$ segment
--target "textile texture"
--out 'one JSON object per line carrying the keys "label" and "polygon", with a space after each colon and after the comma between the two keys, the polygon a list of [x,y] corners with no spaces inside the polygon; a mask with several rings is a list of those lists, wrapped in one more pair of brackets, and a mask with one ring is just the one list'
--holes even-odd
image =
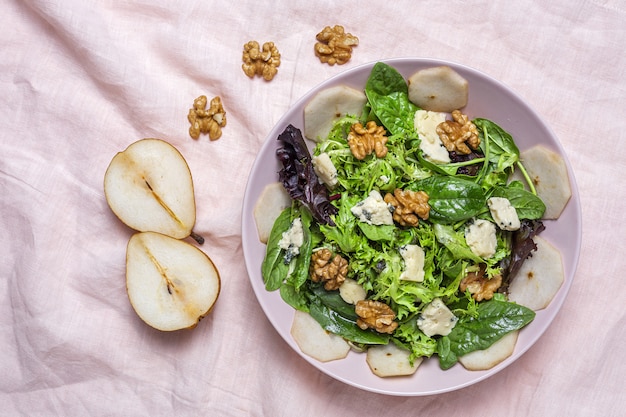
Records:
{"label": "textile texture", "polygon": [[[626,163],[620,148],[626,141],[626,4],[619,0],[575,0],[499,2],[461,1],[239,1],[79,1],[5,0],[0,20],[0,168],[0,374],[0,414],[8,416],[320,416],[409,415],[450,416],[619,416],[626,410],[625,382],[626,315],[624,311],[626,232],[623,210]],[[327,376],[302,359],[276,332],[258,304],[245,268],[241,237],[242,203],[250,169],[269,132],[291,105],[319,83],[343,71],[368,62],[397,57],[435,58],[457,62],[484,72],[516,91],[548,124],[562,143],[575,173],[583,214],[583,241],[578,268],[567,299],[549,329],[521,358],[489,379],[457,391],[426,397],[395,397],[363,391]],[[221,274],[222,291],[213,312],[191,331],[163,333],[146,326],[134,313],[125,291],[125,246],[133,231],[121,223],[109,209],[103,191],[104,173],[113,156],[136,140],[149,137],[165,139],[182,152],[193,175],[197,207],[196,232],[207,240],[201,248],[213,259]],[[221,96],[228,119],[220,140],[191,139],[186,114],[198,95]],[[360,39],[346,65],[323,65],[313,53],[316,33],[337,23]],[[273,81],[247,77],[241,69],[243,44],[251,40],[275,42],[283,60]]]}

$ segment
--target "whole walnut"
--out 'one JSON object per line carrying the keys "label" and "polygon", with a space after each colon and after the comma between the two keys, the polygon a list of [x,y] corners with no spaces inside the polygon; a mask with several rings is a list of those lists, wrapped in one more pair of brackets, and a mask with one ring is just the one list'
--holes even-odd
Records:
{"label": "whole walnut", "polygon": [[261,76],[267,81],[271,81],[277,73],[279,67],[281,62],[281,56],[276,46],[273,42],[265,42],[261,47],[257,41],[250,41],[244,45],[242,57],[243,62],[242,67],[245,74],[251,78],[256,75]]}
{"label": "whole walnut", "polygon": [[355,309],[356,314],[358,315],[357,324],[363,330],[370,328],[380,333],[393,333],[398,326],[398,324],[395,320],[396,314],[388,305],[380,301],[370,300],[362,300],[357,302]]}
{"label": "whole walnut", "polygon": [[321,62],[330,65],[342,65],[349,61],[351,57],[353,47],[357,46],[359,42],[358,38],[349,33],[346,33],[344,27],[340,25],[336,25],[332,27],[327,26],[315,36],[317,41],[314,47],[315,55],[319,58]]}
{"label": "whole walnut", "polygon": [[468,273],[461,281],[459,287],[462,292],[468,290],[472,296],[476,301],[489,300],[493,298],[494,293],[499,289],[502,284],[502,276],[498,274],[492,277],[488,277],[486,273],[486,265],[481,264],[478,271]]}
{"label": "whole walnut", "polygon": [[337,254],[333,256],[332,252],[326,248],[320,250],[314,251],[311,257],[310,268],[310,277],[313,282],[323,282],[325,290],[330,291],[338,289],[342,285],[346,278],[348,271],[348,264],[347,260]]}

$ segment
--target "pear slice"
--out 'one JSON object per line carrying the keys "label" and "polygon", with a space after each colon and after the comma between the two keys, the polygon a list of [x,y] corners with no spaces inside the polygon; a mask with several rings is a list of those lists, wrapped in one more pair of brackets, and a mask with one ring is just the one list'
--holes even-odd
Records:
{"label": "pear slice", "polygon": [[465,107],[468,101],[469,89],[468,81],[450,67],[446,66],[439,66],[420,70],[413,74],[408,80],[408,91],[409,99],[420,108],[431,111],[440,112],[450,112]]}
{"label": "pear slice", "polygon": [[128,242],[126,258],[126,279],[127,291],[130,302],[135,311],[142,320],[153,328],[163,331],[171,331],[195,327],[201,318],[205,317],[211,310],[219,295],[221,287],[219,272],[209,257],[198,248],[186,242],[156,232],[140,232],[133,235]]}
{"label": "pear slice", "polygon": [[[568,203],[572,194],[571,186],[566,164],[562,156],[550,149],[542,145],[535,145],[535,146],[522,152],[520,158],[526,170],[536,189],[537,194],[547,206],[542,219],[558,219]],[[525,181],[520,170],[516,170],[512,177],[513,180]]]}
{"label": "pear slice", "polygon": [[187,163],[179,151],[169,143],[159,139],[142,139],[132,144],[125,150],[116,154],[107,168],[104,179],[104,193],[110,208],[123,223],[135,230],[158,232],[179,239],[191,236],[196,216],[194,189],[191,174]]}
{"label": "pear slice", "polygon": [[257,228],[258,235],[261,242],[266,244],[268,240],[274,223],[283,210],[292,204],[292,200],[281,182],[274,182],[265,186],[253,208],[253,214]]}
{"label": "pear slice", "polygon": [[468,370],[475,371],[487,370],[492,368],[511,356],[514,351],[517,342],[519,331],[512,331],[504,336],[489,347],[485,349],[471,352],[458,358],[459,362]]}
{"label": "pear slice", "polygon": [[292,325],[290,332],[294,340],[303,353],[321,362],[327,362],[342,359],[346,357],[350,350],[350,346],[346,340],[339,336],[327,331],[308,313],[302,311],[296,310],[294,314]]}
{"label": "pear slice", "polygon": [[508,290],[510,302],[515,302],[536,311],[546,308],[558,292],[564,281],[565,276],[562,259],[560,251],[549,242],[540,236],[535,236],[533,239],[537,247],[536,251],[532,252],[530,257],[526,259],[515,276],[512,279]]}
{"label": "pear slice", "polygon": [[410,351],[398,347],[392,342],[387,344],[371,347],[367,350],[366,361],[372,372],[376,375],[380,377],[405,376],[414,374],[419,366],[423,362],[423,357],[416,358],[412,365],[409,360]]}
{"label": "pear slice", "polygon": [[336,121],[347,115],[359,116],[367,100],[366,96],[364,92],[345,85],[340,85],[327,88],[317,93],[306,105],[304,109],[304,134],[306,138],[316,142],[320,142],[326,139]]}

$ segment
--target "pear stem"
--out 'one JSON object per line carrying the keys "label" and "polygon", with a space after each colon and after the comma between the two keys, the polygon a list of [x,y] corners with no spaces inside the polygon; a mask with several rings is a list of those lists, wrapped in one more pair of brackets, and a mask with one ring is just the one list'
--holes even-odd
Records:
{"label": "pear stem", "polygon": [[193,231],[191,231],[190,236],[200,245],[204,244],[204,240],[205,241],[203,237],[197,234]]}

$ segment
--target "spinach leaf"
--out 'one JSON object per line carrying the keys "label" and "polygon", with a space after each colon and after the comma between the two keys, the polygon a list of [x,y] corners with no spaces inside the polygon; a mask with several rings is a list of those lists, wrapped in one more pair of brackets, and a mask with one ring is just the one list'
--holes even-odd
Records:
{"label": "spinach leaf", "polygon": [[278,245],[283,233],[288,231],[292,222],[292,209],[289,207],[282,211],[274,223],[266,247],[266,255],[263,262],[261,271],[265,286],[267,291],[274,291],[278,289],[286,278],[289,272],[289,265],[285,263],[282,249]]}
{"label": "spinach leaf", "polygon": [[[265,284],[266,291],[274,291],[278,289],[283,285],[288,283],[296,292],[305,283],[308,277],[310,260],[313,247],[313,234],[311,231],[312,219],[312,215],[309,210],[301,206],[297,207],[292,206],[283,210],[274,223],[267,244],[265,257],[261,267],[262,276]],[[291,226],[293,221],[298,216],[302,222],[303,234],[303,242],[299,249],[299,254],[289,261],[285,260],[284,251],[277,245],[282,238],[283,233],[287,232]]]}
{"label": "spinach leaf", "polygon": [[378,333],[372,330],[363,330],[356,325],[358,317],[355,311],[355,306],[344,301],[341,297],[338,291],[326,291],[321,284],[310,284],[310,314],[327,330],[337,334],[355,343],[374,344],[386,344],[391,336]]}
{"label": "spinach leaf", "polygon": [[395,238],[395,231],[398,229],[392,225],[372,225],[362,222],[358,222],[358,227],[369,240],[374,241],[393,241]]}
{"label": "spinach leaf", "polygon": [[303,231],[303,243],[299,249],[299,253],[295,259],[295,264],[292,273],[287,277],[287,281],[293,285],[297,291],[306,281],[309,276],[309,268],[312,251],[312,237],[311,230],[312,216],[309,210],[305,209],[299,210]]}
{"label": "spinach leaf", "polygon": [[379,62],[374,65],[364,88],[380,95],[389,95],[395,92],[402,92],[408,94],[408,86],[402,75],[394,68],[387,64]]}
{"label": "spinach leaf", "polygon": [[441,368],[445,370],[450,368],[458,361],[458,357],[477,350],[484,350],[510,332],[521,329],[535,318],[535,312],[523,306],[494,298],[494,299],[478,304],[478,317],[466,316],[461,317],[449,335],[437,339],[437,351]]}
{"label": "spinach leaf", "polygon": [[328,291],[324,289],[323,285],[317,284],[311,284],[311,292],[326,306],[349,320],[356,321],[358,317],[355,311],[355,306],[344,301],[338,290]]}
{"label": "spinach leaf", "polygon": [[399,134],[409,137],[415,137],[414,116],[417,108],[408,98],[407,93],[395,92],[388,95],[381,95],[376,92],[369,90],[365,90],[366,95],[372,107],[373,111],[389,132],[393,135]]}
{"label": "spinach leaf", "polygon": [[406,136],[416,137],[414,126],[414,115],[418,107],[411,102],[408,97],[408,86],[402,75],[394,68],[386,64],[380,62],[374,65],[365,87],[365,93],[372,111],[389,132],[393,135],[400,134]]}
{"label": "spinach leaf", "polygon": [[306,312],[309,312],[309,297],[308,295],[309,291],[306,285],[301,287],[297,291],[293,285],[288,282],[286,282],[280,287],[279,292],[282,299],[289,305],[295,309]]}
{"label": "spinach leaf", "polygon": [[435,173],[443,175],[448,175],[452,176],[457,174],[458,167],[450,164],[436,164],[429,161],[423,157],[423,152],[420,150],[417,154],[417,158],[421,165]]}
{"label": "spinach leaf", "polygon": [[537,196],[523,188],[519,187],[512,183],[512,185],[508,187],[497,187],[493,192],[492,196],[497,197],[503,197],[508,199],[513,207],[516,209],[517,214],[520,219],[528,219],[530,220],[541,219],[545,211],[546,207],[543,201]]}
{"label": "spinach leaf", "polygon": [[428,194],[429,198],[428,202],[430,206],[429,220],[435,223],[450,224],[463,220],[467,220],[473,217],[484,209],[486,200],[481,186],[471,181],[458,177],[432,176],[416,183],[415,189],[422,190]]}
{"label": "spinach leaf", "polygon": [[381,344],[388,344],[390,336],[378,333],[371,330],[363,330],[356,324],[356,320],[349,319],[343,316],[336,311],[331,309],[316,297],[310,302],[309,312],[314,319],[326,330],[342,337],[348,340],[356,343],[380,345]]}
{"label": "spinach leaf", "polygon": [[[495,123],[487,119],[477,118],[472,121],[478,129],[481,139],[480,147],[484,154],[487,155],[490,163],[496,166],[495,170],[499,172],[503,171],[507,168],[513,166],[519,159],[520,153],[511,135]],[[490,147],[486,152],[486,146]]]}

